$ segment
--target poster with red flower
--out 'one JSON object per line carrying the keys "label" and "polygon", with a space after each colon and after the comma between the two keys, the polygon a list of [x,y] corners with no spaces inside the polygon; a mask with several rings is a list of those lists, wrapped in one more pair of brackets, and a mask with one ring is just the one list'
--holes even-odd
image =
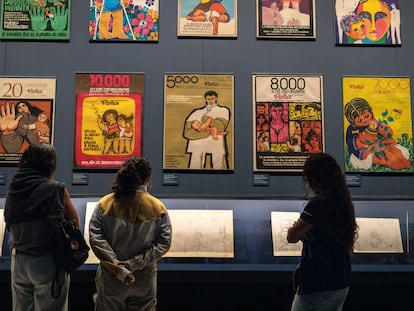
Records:
{"label": "poster with red flower", "polygon": [[89,35],[90,41],[158,41],[159,9],[159,0],[90,0],[89,25]]}

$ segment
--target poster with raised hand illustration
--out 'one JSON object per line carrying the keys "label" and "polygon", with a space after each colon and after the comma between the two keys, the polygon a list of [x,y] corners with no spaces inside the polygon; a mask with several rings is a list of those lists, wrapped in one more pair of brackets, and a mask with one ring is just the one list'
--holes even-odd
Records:
{"label": "poster with raised hand illustration", "polygon": [[102,169],[119,168],[128,157],[142,155],[142,114],[144,94],[144,74],[116,73],[77,73],[76,78],[76,110],[75,143],[74,168],[95,169]]}
{"label": "poster with raised hand illustration", "polygon": [[342,77],[343,97],[344,129],[345,172],[392,173],[414,173],[413,162],[413,145],[410,91],[410,79],[406,77]]}
{"label": "poster with raised hand illustration", "polygon": [[237,37],[237,0],[178,0],[178,12],[177,33],[179,37],[212,37]]}
{"label": "poster with raised hand illustration", "polygon": [[257,38],[278,39],[314,39],[316,34],[315,19],[315,5],[314,0],[283,0],[279,1],[273,0],[256,0],[256,13],[257,29],[256,34]]}
{"label": "poster with raised hand illustration", "polygon": [[189,170],[232,171],[234,167],[234,124],[233,120],[234,110],[234,74],[169,73],[164,75],[164,139],[163,170]]}
{"label": "poster with raised hand illustration", "polygon": [[30,144],[38,142],[45,142],[53,144],[54,138],[54,120],[56,84],[56,78],[37,78],[15,77],[0,77],[0,164],[10,164],[17,165],[24,151]]}
{"label": "poster with raised hand illustration", "polygon": [[69,40],[70,36],[70,14],[71,0],[2,0],[2,8],[0,16],[0,39],[42,40]]}
{"label": "poster with raised hand illustration", "polygon": [[335,19],[336,45],[352,45],[356,46],[367,45],[384,45],[397,46],[401,45],[401,34],[400,29],[401,25],[399,0],[335,0]]}
{"label": "poster with raised hand illustration", "polygon": [[90,41],[147,41],[158,42],[159,13],[159,0],[90,0],[89,21],[89,35]]}
{"label": "poster with raised hand illustration", "polygon": [[253,147],[254,171],[285,172],[301,172],[306,159],[313,153],[319,153],[324,151],[323,93],[322,84],[323,80],[321,76],[291,75],[276,75],[258,74],[253,76],[253,113]]}

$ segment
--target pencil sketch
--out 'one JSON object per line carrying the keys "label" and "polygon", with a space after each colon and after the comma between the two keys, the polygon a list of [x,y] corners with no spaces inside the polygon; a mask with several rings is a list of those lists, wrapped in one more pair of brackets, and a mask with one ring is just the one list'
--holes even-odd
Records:
{"label": "pencil sketch", "polygon": [[233,212],[230,210],[169,210],[172,226],[172,244],[170,249],[164,257],[187,257],[234,258]]}
{"label": "pencil sketch", "polygon": [[359,227],[358,238],[354,246],[354,253],[403,253],[402,236],[401,238],[400,224],[399,219],[391,218],[358,218],[357,216],[356,220]]}
{"label": "pencil sketch", "polygon": [[4,239],[5,228],[4,213],[4,209],[0,209],[0,258],[2,255],[2,247]]}
{"label": "pencil sketch", "polygon": [[271,212],[271,221],[274,256],[301,256],[302,246],[302,242],[300,241],[297,243],[287,243],[287,231],[290,226],[300,217],[300,213],[296,212]]}
{"label": "pencil sketch", "polygon": [[[89,240],[89,223],[93,212],[98,202],[87,202],[85,216],[84,233],[84,237],[89,247],[90,247]],[[99,260],[96,256],[92,250],[89,250],[89,256],[85,263],[86,264],[99,264]]]}

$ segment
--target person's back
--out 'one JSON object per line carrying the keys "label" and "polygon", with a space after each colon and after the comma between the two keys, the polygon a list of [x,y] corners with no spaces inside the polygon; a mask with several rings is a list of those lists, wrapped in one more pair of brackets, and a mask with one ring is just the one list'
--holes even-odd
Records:
{"label": "person's back", "polygon": [[151,173],[150,163],[143,158],[133,157],[126,160],[123,166],[118,172],[112,188],[114,192],[103,197],[98,203],[91,218],[89,226],[90,246],[101,262],[97,272],[96,283],[97,292],[94,297],[96,310],[156,310],[157,283],[156,262],[169,250],[171,243],[171,224],[166,207],[161,201],[147,192],[147,186]]}
{"label": "person's back", "polygon": [[[79,227],[79,217],[75,208],[70,200],[69,194],[64,184],[52,179],[56,166],[56,152],[53,146],[46,143],[36,143],[28,146],[22,156],[19,167],[10,184],[5,203],[5,215],[6,225],[11,234],[10,244],[11,250],[11,279],[13,310],[17,311],[24,310],[67,310],[68,304],[69,278],[66,273],[57,269],[52,254],[53,246],[52,241],[54,229],[58,218],[64,218],[74,220]],[[52,298],[52,289],[56,286],[60,291],[56,298]]]}

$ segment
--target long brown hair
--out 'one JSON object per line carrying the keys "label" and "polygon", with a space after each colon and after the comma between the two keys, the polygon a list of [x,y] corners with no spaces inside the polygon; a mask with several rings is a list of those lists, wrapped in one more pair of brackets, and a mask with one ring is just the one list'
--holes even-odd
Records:
{"label": "long brown hair", "polygon": [[336,242],[343,246],[351,252],[357,236],[357,226],[355,218],[355,212],[354,207],[349,190],[346,185],[345,179],[338,164],[334,158],[328,154],[324,153],[319,153],[313,155],[308,158],[304,166],[303,175],[305,181],[307,181],[310,187],[322,202],[321,215],[322,224],[326,229],[329,236]]}
{"label": "long brown hair", "polygon": [[149,161],[145,158],[139,157],[134,156],[129,158],[124,162],[122,166],[118,171],[116,176],[112,184],[112,189],[117,199],[132,197],[135,193],[139,185],[143,185],[150,178],[152,171],[151,165]]}

